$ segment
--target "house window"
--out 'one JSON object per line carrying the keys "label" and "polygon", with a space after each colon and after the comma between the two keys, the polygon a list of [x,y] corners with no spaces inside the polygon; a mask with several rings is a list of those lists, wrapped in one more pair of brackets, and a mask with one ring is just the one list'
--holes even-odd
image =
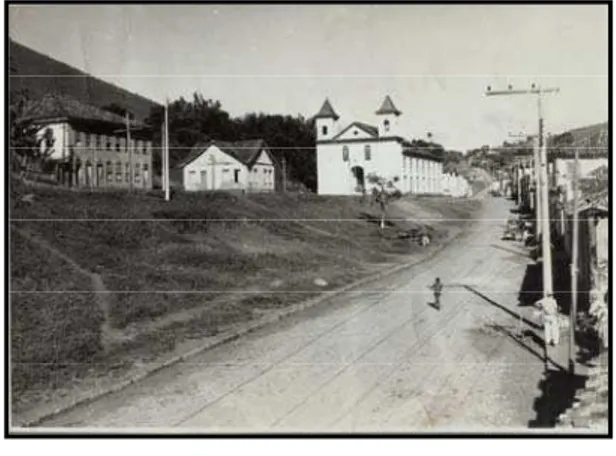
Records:
{"label": "house window", "polygon": [[143,155],[147,155],[147,143],[148,142],[144,141],[142,143],[142,153]]}
{"label": "house window", "polygon": [[237,183],[238,183],[239,179],[239,175],[240,171],[239,169],[235,169],[234,172],[234,182]]}
{"label": "house window", "polygon": [[135,183],[139,183],[140,181],[140,164],[138,163],[137,162],[134,166],[134,181]]}
{"label": "house window", "polygon": [[347,146],[343,146],[343,161],[349,161],[349,150]]}
{"label": "house window", "polygon": [[84,140],[83,140],[85,147],[89,147],[88,148],[91,146],[91,135],[88,133],[84,133]]}
{"label": "house window", "polygon": [[96,150],[100,150],[101,146],[101,137],[102,135],[95,134],[95,146]]}
{"label": "house window", "polygon": [[371,160],[371,150],[370,145],[366,145],[365,148],[364,153],[365,151],[365,160],[367,161]]}
{"label": "house window", "polygon": [[224,173],[228,173],[229,171],[229,169],[228,168],[224,168],[222,172]]}
{"label": "house window", "polygon": [[385,119],[383,125],[384,123],[384,128],[386,132],[388,132],[390,128],[390,124],[389,120]]}
{"label": "house window", "polygon": [[253,173],[257,173],[257,168],[254,168],[253,171]]}
{"label": "house window", "polygon": [[108,183],[114,182],[113,181],[113,173],[112,162],[110,161],[109,160],[106,164],[106,179]]}
{"label": "house window", "polygon": [[327,126],[323,126],[322,129],[322,135],[324,135],[324,136],[328,134],[328,130]]}
{"label": "house window", "polygon": [[118,182],[122,182],[122,164],[119,160],[117,163],[116,161],[116,181]]}
{"label": "house window", "polygon": [[125,163],[125,182],[128,183],[130,182],[130,165],[129,163]]}
{"label": "house window", "polygon": [[143,164],[143,183],[146,185],[148,185],[149,179],[149,168],[148,164]]}
{"label": "house window", "polygon": [[114,137],[115,149],[115,151],[119,153],[121,150],[121,142],[120,138],[116,137]]}
{"label": "house window", "polygon": [[111,150],[111,137],[107,136],[106,139],[106,150],[109,151]]}

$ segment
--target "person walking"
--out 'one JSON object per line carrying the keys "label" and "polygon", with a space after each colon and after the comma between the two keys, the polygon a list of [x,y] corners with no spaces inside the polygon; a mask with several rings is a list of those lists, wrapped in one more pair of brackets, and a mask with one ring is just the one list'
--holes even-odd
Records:
{"label": "person walking", "polygon": [[430,287],[433,290],[434,294],[435,301],[435,305],[437,309],[440,309],[440,298],[443,287],[441,280],[437,277],[435,281]]}
{"label": "person walking", "polygon": [[536,306],[542,311],[545,336],[545,345],[549,344],[553,346],[557,345],[559,342],[559,334],[558,306],[553,294],[550,294],[536,302]]}

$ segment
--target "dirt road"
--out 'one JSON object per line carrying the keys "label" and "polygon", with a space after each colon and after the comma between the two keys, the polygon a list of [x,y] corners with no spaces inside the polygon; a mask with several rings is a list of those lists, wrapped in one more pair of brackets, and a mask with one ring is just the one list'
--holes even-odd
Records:
{"label": "dirt road", "polygon": [[[468,236],[416,269],[399,273],[364,289],[346,293],[327,304],[176,365],[122,391],[43,422],[42,427],[83,427],[120,430],[151,429],[190,432],[390,432],[473,431],[483,429],[527,428],[536,415],[533,405],[543,373],[542,349],[536,341],[514,337],[521,330],[534,328],[515,317],[518,292],[528,259],[517,244],[500,240],[510,205],[505,199],[487,199],[481,219]],[[438,275],[445,284],[440,312],[429,305],[432,299],[428,286]]]}

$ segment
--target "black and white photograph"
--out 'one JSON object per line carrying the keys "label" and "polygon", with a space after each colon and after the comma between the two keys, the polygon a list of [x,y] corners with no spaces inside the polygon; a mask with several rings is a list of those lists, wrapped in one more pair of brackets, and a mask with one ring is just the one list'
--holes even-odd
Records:
{"label": "black and white photograph", "polygon": [[294,436],[555,436],[611,437],[611,140],[611,3],[372,3],[9,3],[5,4],[4,202],[5,206],[5,438],[69,435]]}

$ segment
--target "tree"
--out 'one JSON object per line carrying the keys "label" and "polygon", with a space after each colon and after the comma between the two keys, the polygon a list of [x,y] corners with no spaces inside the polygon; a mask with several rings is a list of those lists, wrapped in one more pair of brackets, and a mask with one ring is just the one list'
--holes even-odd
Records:
{"label": "tree", "polygon": [[[182,97],[169,104],[169,138],[171,163],[178,162],[187,156],[193,146],[211,139],[231,141],[262,138],[267,143],[279,166],[285,159],[287,166],[287,174],[290,179],[312,189],[316,189],[316,158],[314,121],[305,119],[301,116],[296,117],[252,112],[234,119],[223,109],[220,102],[204,98],[200,93],[195,93],[192,100],[188,101]],[[146,122],[154,129],[154,142],[160,144],[163,121],[163,108],[159,107],[152,110]],[[160,172],[160,153],[154,156],[153,165],[156,172]],[[282,173],[276,172],[279,179]]]}
{"label": "tree", "polygon": [[370,173],[367,177],[368,182],[373,185],[372,191],[373,201],[378,204],[381,210],[381,214],[379,226],[381,233],[385,227],[385,220],[387,208],[390,202],[401,197],[401,192],[395,187],[394,182],[398,182],[398,177],[394,177],[392,180],[388,180],[374,173]]}
{"label": "tree", "polygon": [[29,102],[28,92],[25,90],[10,92],[9,122],[10,128],[9,144],[12,170],[19,173],[19,179],[25,179],[36,168],[40,170],[52,154],[55,140],[52,128],[46,128],[42,136],[38,137],[39,128],[30,120],[24,118],[25,110]]}

